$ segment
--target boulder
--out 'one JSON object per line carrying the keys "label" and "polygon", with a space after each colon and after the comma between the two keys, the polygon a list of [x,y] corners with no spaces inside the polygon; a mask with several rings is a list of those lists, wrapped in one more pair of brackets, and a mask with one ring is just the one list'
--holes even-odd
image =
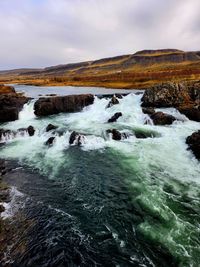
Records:
{"label": "boulder", "polygon": [[112,134],[112,138],[113,140],[117,140],[118,141],[122,139],[122,135],[118,130],[114,129],[111,130],[110,128],[108,131],[107,129],[107,133],[108,133]]}
{"label": "boulder", "polygon": [[189,148],[193,153],[198,160],[200,160],[200,130],[196,132],[195,132],[190,136],[188,136],[186,140],[186,144],[187,144]]}
{"label": "boulder", "polygon": [[167,113],[160,112],[156,112],[154,113],[150,116],[155,126],[156,125],[169,125],[173,123],[176,119],[176,118],[171,115],[165,114]]}
{"label": "boulder", "polygon": [[119,104],[119,101],[115,95],[113,95],[111,99],[106,108],[109,108],[113,106],[114,105]]}
{"label": "boulder", "polygon": [[190,93],[189,94],[190,90],[188,87],[185,83],[165,83],[157,85],[156,85],[146,90],[141,100],[142,102],[142,106],[145,107],[176,107],[192,101]]}
{"label": "boulder", "polygon": [[45,145],[50,146],[52,146],[54,142],[55,138],[56,137],[50,137],[45,143]]}
{"label": "boulder", "polygon": [[188,119],[193,120],[199,122],[200,122],[200,107],[188,106],[184,107],[180,107],[178,108],[179,112],[185,115]]}
{"label": "boulder", "polygon": [[46,116],[56,114],[63,112],[76,112],[80,111],[86,106],[93,104],[94,100],[94,96],[90,94],[84,94],[86,95],[81,94],[83,95],[74,95],[62,96],[47,98],[40,98],[36,101],[34,105],[35,115],[38,116]]}
{"label": "boulder", "polygon": [[12,95],[6,94],[8,95],[0,95],[0,122],[5,122],[17,120],[18,118],[19,113],[23,107],[24,104],[29,100],[28,98],[16,95]]}
{"label": "boulder", "polygon": [[49,124],[46,128],[46,132],[48,132],[52,130],[54,130],[58,128],[59,127],[51,124]]}
{"label": "boulder", "polygon": [[30,136],[34,136],[35,130],[33,126],[29,126],[27,129],[27,131],[29,135]]}
{"label": "boulder", "polygon": [[155,113],[155,112],[154,108],[150,108],[152,107],[148,108],[142,108],[143,113],[146,114],[151,115]]}
{"label": "boulder", "polygon": [[120,112],[118,112],[114,114],[108,121],[108,123],[116,122],[118,118],[122,116],[122,113]]}

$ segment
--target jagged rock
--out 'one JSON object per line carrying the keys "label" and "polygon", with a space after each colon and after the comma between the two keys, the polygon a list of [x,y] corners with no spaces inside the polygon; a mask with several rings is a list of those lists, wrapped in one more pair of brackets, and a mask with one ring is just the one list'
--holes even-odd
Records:
{"label": "jagged rock", "polygon": [[153,121],[155,125],[169,125],[173,123],[176,119],[176,118],[171,115],[165,114],[167,113],[160,112],[156,112],[150,116]]}
{"label": "jagged rock", "polygon": [[38,116],[46,116],[56,114],[63,112],[76,112],[80,111],[86,106],[93,104],[94,100],[94,96],[90,94],[86,94],[84,95],[72,95],[56,97],[46,98],[40,98],[36,101],[34,105],[35,115]]}
{"label": "jagged rock", "polygon": [[119,104],[119,101],[115,95],[113,96],[112,97],[106,108],[109,108],[113,106],[114,105]]}
{"label": "jagged rock", "polygon": [[154,108],[150,108],[152,107],[148,108],[142,108],[143,113],[146,114],[151,115],[155,113],[155,112]]}
{"label": "jagged rock", "polygon": [[35,132],[35,130],[33,126],[29,126],[27,129],[27,131],[29,135],[29,136],[33,136]]}
{"label": "jagged rock", "polygon": [[52,146],[54,142],[55,138],[56,137],[50,137],[45,143],[45,145]]}
{"label": "jagged rock", "polygon": [[12,95],[6,94],[8,95],[0,95],[0,122],[5,122],[17,120],[20,111],[23,107],[23,106],[28,100],[28,98],[16,95]]}
{"label": "jagged rock", "polygon": [[59,127],[51,124],[49,124],[46,128],[46,132],[48,132],[52,130],[54,130],[58,128]]}
{"label": "jagged rock", "polygon": [[187,106],[189,107],[180,107],[178,108],[179,112],[185,115],[188,119],[193,120],[199,122],[200,122],[200,107],[193,107]]}
{"label": "jagged rock", "polygon": [[195,132],[190,136],[188,136],[186,140],[186,144],[188,144],[190,151],[191,149],[193,153],[198,160],[200,160],[200,130],[196,132]]}
{"label": "jagged rock", "polygon": [[81,134],[74,131],[73,131],[70,136],[69,141],[69,143],[70,145],[75,144],[79,146],[81,145],[84,139],[84,135]]}
{"label": "jagged rock", "polygon": [[108,123],[116,122],[118,118],[122,116],[122,113],[120,112],[118,112],[114,114],[108,121]]}
{"label": "jagged rock", "polygon": [[191,101],[191,99],[187,85],[183,83],[163,83],[165,84],[161,84],[151,87],[152,88],[146,90],[141,100],[142,100],[142,106],[145,107],[176,107],[182,105]]}

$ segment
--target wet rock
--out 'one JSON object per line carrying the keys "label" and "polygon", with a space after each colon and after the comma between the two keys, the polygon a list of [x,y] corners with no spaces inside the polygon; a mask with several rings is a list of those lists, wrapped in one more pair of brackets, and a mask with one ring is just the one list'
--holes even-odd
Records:
{"label": "wet rock", "polygon": [[108,133],[112,134],[112,138],[113,140],[117,140],[118,141],[122,139],[122,135],[118,130],[114,129],[110,129],[106,131],[108,132],[106,133]]}
{"label": "wet rock", "polygon": [[12,95],[6,94],[8,95],[0,95],[0,122],[5,122],[17,120],[19,115],[20,110],[22,109],[24,104],[28,101],[28,98],[16,95]]}
{"label": "wet rock", "polygon": [[0,141],[7,136],[13,134],[11,133],[16,134],[12,131],[7,129],[0,129]]}
{"label": "wet rock", "polygon": [[27,131],[29,135],[30,136],[34,136],[35,130],[33,126],[29,126],[27,129]]}
{"label": "wet rock", "polygon": [[180,107],[178,108],[179,112],[183,114],[189,119],[195,121],[200,122],[200,107],[193,107],[190,106],[186,107]]}
{"label": "wet rock", "polygon": [[81,134],[74,131],[73,131],[70,136],[69,140],[69,144],[71,145],[74,144],[80,146],[83,142],[85,138],[84,135]]}
{"label": "wet rock", "polygon": [[90,94],[84,94],[86,95],[81,94],[83,95],[73,95],[56,97],[46,98],[40,98],[36,101],[34,105],[35,115],[38,116],[46,116],[56,114],[63,112],[76,112],[80,111],[86,106],[93,104],[94,100],[94,96]]}
{"label": "wet rock", "polygon": [[58,128],[59,127],[51,124],[49,124],[46,128],[46,132],[48,132],[52,130],[54,130]]}
{"label": "wet rock", "polygon": [[106,108],[109,108],[113,106],[114,105],[119,104],[119,101],[115,95],[113,96],[112,97]]}
{"label": "wet rock", "polygon": [[187,103],[192,100],[191,99],[187,85],[183,83],[164,83],[152,87],[146,90],[141,100],[142,100],[142,106],[145,107],[175,107],[185,104],[183,103]]}
{"label": "wet rock", "polygon": [[54,142],[55,138],[56,137],[50,137],[45,143],[45,145],[50,146],[52,146]]}
{"label": "wet rock", "polygon": [[192,150],[193,153],[198,160],[200,160],[200,130],[196,132],[195,132],[190,136],[188,136],[186,140],[186,144],[188,144],[189,149]]}
{"label": "wet rock", "polygon": [[4,212],[5,210],[4,206],[2,205],[0,205],[0,213]]}
{"label": "wet rock", "polygon": [[155,112],[154,108],[150,108],[152,107],[148,108],[142,108],[143,113],[146,114],[151,115],[155,113]]}
{"label": "wet rock", "polygon": [[156,112],[150,116],[155,126],[156,125],[170,125],[177,119],[173,116],[162,112]]}
{"label": "wet rock", "polygon": [[118,118],[122,116],[122,113],[120,112],[118,112],[114,114],[108,121],[108,123],[116,122]]}

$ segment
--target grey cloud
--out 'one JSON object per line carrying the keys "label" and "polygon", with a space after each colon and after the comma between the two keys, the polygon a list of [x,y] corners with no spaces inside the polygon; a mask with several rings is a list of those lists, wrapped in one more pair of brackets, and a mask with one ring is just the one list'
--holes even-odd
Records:
{"label": "grey cloud", "polygon": [[74,62],[136,52],[137,50],[163,48],[177,48],[187,50],[199,50],[198,45],[200,41],[199,20],[199,16],[200,4],[198,0],[100,0],[8,0],[0,0],[0,34],[1,38],[0,45],[0,69],[4,69],[20,67],[40,67],[63,63]]}

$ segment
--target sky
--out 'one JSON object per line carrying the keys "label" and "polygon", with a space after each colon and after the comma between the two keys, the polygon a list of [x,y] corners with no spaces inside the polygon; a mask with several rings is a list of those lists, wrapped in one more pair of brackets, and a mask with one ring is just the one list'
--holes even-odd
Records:
{"label": "sky", "polygon": [[31,68],[49,66],[97,59],[125,54],[130,54],[140,50],[147,49],[175,48],[189,51],[200,50],[200,0],[0,0],[0,70],[28,67]]}

